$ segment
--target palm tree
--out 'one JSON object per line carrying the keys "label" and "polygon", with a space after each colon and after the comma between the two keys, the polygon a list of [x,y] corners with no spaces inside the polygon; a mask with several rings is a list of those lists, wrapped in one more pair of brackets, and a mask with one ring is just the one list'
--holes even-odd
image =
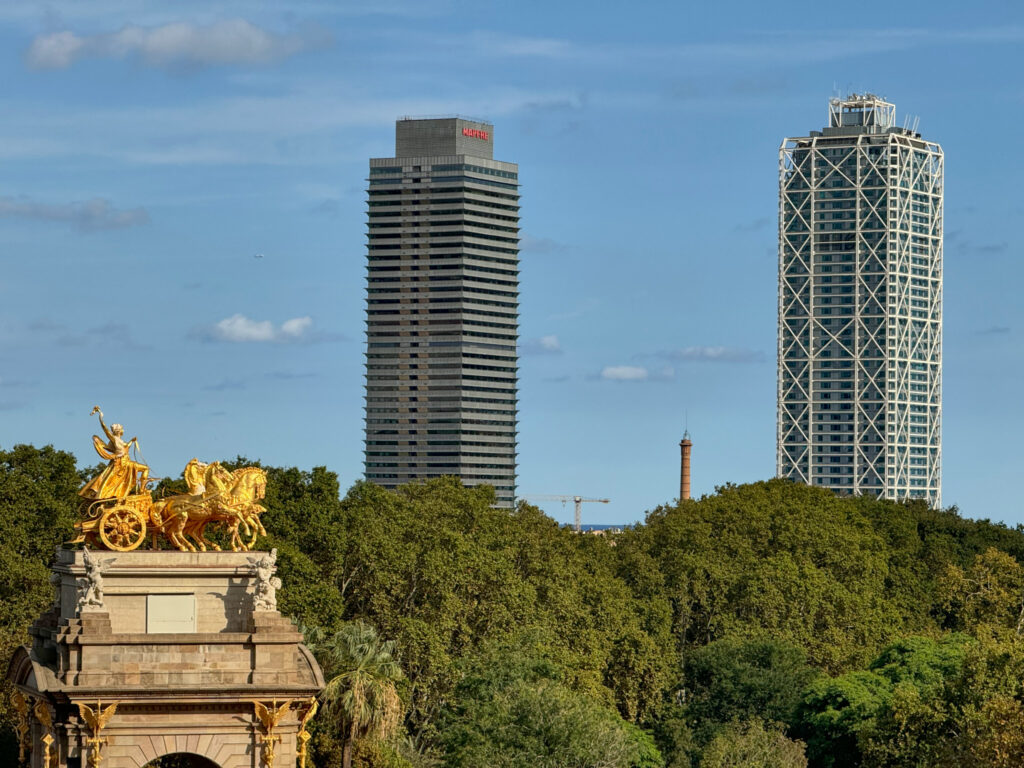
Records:
{"label": "palm tree", "polygon": [[342,768],[351,768],[354,743],[359,740],[386,738],[394,734],[401,721],[403,706],[396,689],[396,682],[402,678],[402,672],[394,656],[394,641],[381,641],[374,627],[361,621],[355,621],[346,624],[319,648],[321,658],[331,677],[321,694],[325,715],[337,721],[343,743]]}

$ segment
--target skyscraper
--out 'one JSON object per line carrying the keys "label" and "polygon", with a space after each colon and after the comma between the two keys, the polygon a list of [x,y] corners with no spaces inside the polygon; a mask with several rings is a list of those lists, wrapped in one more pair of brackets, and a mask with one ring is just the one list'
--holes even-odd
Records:
{"label": "skyscraper", "polygon": [[458,118],[399,120],[396,124],[396,157],[369,160],[365,478],[386,487],[442,475],[457,475],[468,485],[493,484],[499,506],[510,507],[514,501],[516,470],[519,198],[517,164],[493,160],[493,125]]}
{"label": "skyscraper", "polygon": [[848,493],[896,499],[924,498],[937,507],[941,502],[941,361],[943,213],[943,153],[938,144],[923,139],[915,129],[895,125],[895,106],[870,93],[829,100],[829,126],[806,137],[785,139],[780,150],[780,189],[777,467],[778,475]]}

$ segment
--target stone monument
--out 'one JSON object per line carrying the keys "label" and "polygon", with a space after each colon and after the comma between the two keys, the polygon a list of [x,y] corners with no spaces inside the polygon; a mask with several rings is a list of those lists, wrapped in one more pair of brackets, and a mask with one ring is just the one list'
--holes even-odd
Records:
{"label": "stone monument", "polygon": [[[140,768],[165,755],[192,755],[196,766],[213,764],[222,768],[288,768],[305,762],[308,723],[324,683],[320,669],[292,622],[277,611],[276,552],[249,552],[258,532],[265,473],[254,467],[229,472],[215,463],[190,462],[186,472],[190,493],[154,501],[148,489],[148,467],[127,454],[135,439],[124,444],[118,424],[108,429],[99,416],[109,443],[93,438],[111,464],[83,488],[83,521],[79,524],[81,548],[59,547],[52,568],[55,602],[30,628],[31,645],[17,650],[8,667],[8,680],[14,685],[21,761],[33,768]],[[222,524],[236,551],[223,551],[204,536],[207,525]],[[160,533],[177,549],[157,549]],[[140,549],[151,530],[153,549]]]}

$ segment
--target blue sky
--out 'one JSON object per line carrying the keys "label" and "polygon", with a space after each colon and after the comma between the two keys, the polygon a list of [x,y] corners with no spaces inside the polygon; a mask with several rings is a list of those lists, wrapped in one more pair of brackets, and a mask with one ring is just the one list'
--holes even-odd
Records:
{"label": "blue sky", "polygon": [[[1024,213],[1017,177],[1022,166],[1024,11],[1012,1],[963,4],[860,2],[854,17],[842,3],[695,3],[373,2],[4,2],[0,4],[0,446],[52,443],[91,464],[94,403],[138,438],[155,475],[177,475],[192,456],[210,459],[245,454],[275,465],[329,466],[347,488],[362,472],[364,241],[367,158],[391,155],[396,117],[462,113],[494,122],[496,158],[519,163],[522,197],[520,493],[608,496],[613,503],[585,507],[588,523],[629,522],[678,493],[678,444],[687,418],[694,445],[694,493],[773,476],[775,464],[775,400],[777,149],[782,138],[822,127],[829,95],[866,89],[888,97],[946,152],[946,200],[943,501],[970,516],[1024,523],[1019,481],[1024,425],[1020,221]],[[573,511],[554,502],[547,511],[565,521]]]}

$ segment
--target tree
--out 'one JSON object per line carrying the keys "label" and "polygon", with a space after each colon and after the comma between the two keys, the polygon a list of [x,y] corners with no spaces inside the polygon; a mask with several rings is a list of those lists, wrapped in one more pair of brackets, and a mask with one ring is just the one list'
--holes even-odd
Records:
{"label": "tree", "polygon": [[[963,704],[973,711],[972,690],[986,688],[982,680],[989,676],[979,670],[988,667],[974,638],[957,634],[938,637],[910,637],[885,647],[868,669],[814,682],[804,695],[798,732],[807,739],[809,759],[816,766],[934,766],[959,763],[951,756],[961,753],[960,735],[967,729]],[[970,683],[963,677],[970,673]]]}
{"label": "tree", "polygon": [[1003,633],[1009,630],[1016,636],[1024,635],[1024,568],[1013,556],[991,547],[976,556],[971,566],[966,570],[955,564],[948,564],[939,581],[939,595],[946,626],[954,629],[967,630],[976,634],[981,631]]}
{"label": "tree", "polygon": [[808,756],[812,765],[822,768],[855,768],[861,765],[861,746],[863,734],[874,729],[876,720],[890,699],[893,685],[887,678],[870,671],[863,670],[848,673],[834,679],[822,679],[811,684],[805,694],[799,715],[801,722],[796,732],[806,740]]}
{"label": "tree", "polygon": [[808,765],[803,742],[789,740],[778,728],[768,727],[759,719],[752,719],[744,722],[735,722],[723,729],[705,748],[700,764],[701,768],[804,768]]}
{"label": "tree", "polygon": [[626,718],[641,721],[660,706],[672,649],[667,610],[646,610],[647,599],[636,596],[617,574],[615,549],[596,537],[582,537],[563,529],[537,509],[523,503],[513,512],[492,508],[493,492],[486,488],[465,488],[456,478],[439,478],[389,491],[366,483],[357,483],[342,501],[341,525],[346,533],[339,556],[342,565],[334,580],[343,591],[346,619],[364,618],[396,642],[409,683],[409,725],[414,737],[433,739],[437,714],[459,681],[458,662],[490,644],[529,634],[537,656],[549,659],[566,671],[565,685],[604,704],[615,705]]}
{"label": "tree", "polygon": [[[84,474],[76,469],[74,456],[49,446],[38,448],[28,445],[17,445],[8,451],[0,450],[0,657],[5,665],[16,647],[27,642],[29,625],[45,611],[53,599],[53,589],[49,582],[49,567],[56,546],[73,537],[78,499],[76,493],[85,481]],[[9,708],[8,686],[4,683],[0,688],[0,748],[8,748],[13,742],[12,727],[14,717]]]}
{"label": "tree", "polygon": [[[921,567],[918,560],[890,547],[889,540],[918,544],[909,512],[895,503],[841,498],[829,491],[780,480],[722,488],[716,495],[650,512],[645,525],[619,539],[623,554],[637,559],[634,550],[640,549],[655,561],[663,579],[663,594],[671,606],[673,632],[680,652],[727,637],[758,639],[772,637],[805,650],[812,664],[836,673],[865,663],[885,641],[899,637],[904,626],[927,622],[927,603],[918,592],[906,596],[904,585],[921,583],[914,570]],[[876,532],[868,513],[875,504],[897,518]]]}
{"label": "tree", "polygon": [[664,760],[647,733],[621,719],[614,710],[568,688],[563,682],[565,675],[559,667],[543,659],[531,658],[514,647],[494,648],[468,665],[463,680],[455,689],[452,703],[442,716],[441,736],[447,768],[623,768],[663,768]]}
{"label": "tree", "polygon": [[686,697],[687,717],[712,727],[731,722],[755,719],[792,725],[804,690],[820,674],[808,664],[803,650],[773,639],[759,640],[723,639],[689,652],[685,661],[683,675]]}
{"label": "tree", "polygon": [[329,679],[321,695],[325,704],[324,717],[335,722],[343,745],[342,760],[343,768],[351,768],[354,745],[359,741],[383,739],[393,735],[401,721],[403,706],[396,687],[403,674],[393,655],[395,643],[381,640],[373,627],[361,621],[346,624],[315,651]]}

